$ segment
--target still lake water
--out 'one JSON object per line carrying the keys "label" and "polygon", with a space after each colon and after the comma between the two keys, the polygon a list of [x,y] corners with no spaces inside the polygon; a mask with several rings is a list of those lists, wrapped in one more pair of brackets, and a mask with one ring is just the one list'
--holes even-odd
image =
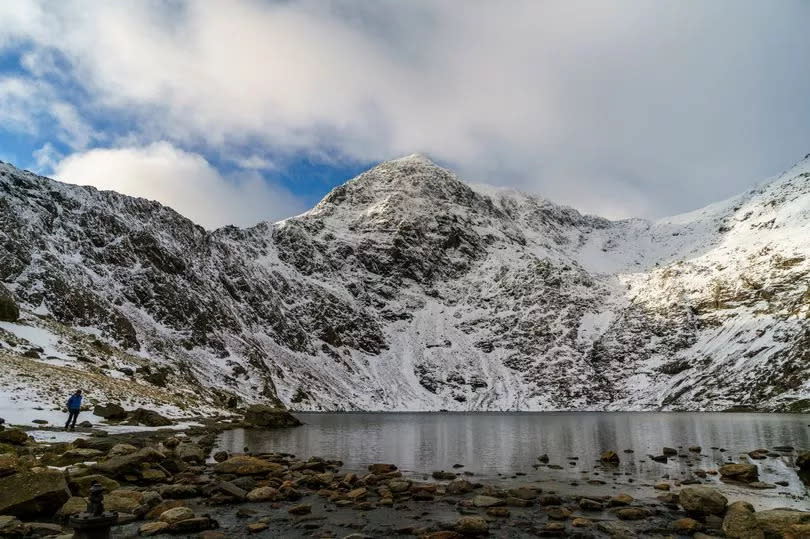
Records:
{"label": "still lake water", "polygon": [[[245,446],[252,452],[285,452],[304,458],[316,456],[343,460],[345,470],[364,470],[368,464],[378,462],[393,463],[409,474],[428,474],[436,470],[451,470],[454,464],[464,464],[464,470],[489,479],[521,472],[531,476],[539,474],[535,466],[539,455],[548,454],[550,464],[562,465],[564,470],[553,472],[564,481],[593,471],[603,450],[615,450],[622,459],[617,471],[637,478],[655,480],[668,473],[673,479],[690,477],[694,468],[712,469],[753,449],[787,445],[810,450],[810,414],[700,413],[640,413],[556,412],[550,413],[295,413],[305,425],[297,428],[265,431],[241,430],[227,431],[220,436],[218,447],[240,453]],[[793,495],[804,496],[808,492],[792,469],[794,454],[758,462],[761,481],[787,480],[791,484],[785,489]],[[647,455],[660,455],[664,446],[685,449],[693,445],[702,446],[702,455],[689,457],[693,466],[687,466],[687,459],[674,458],[664,465],[648,460]]]}

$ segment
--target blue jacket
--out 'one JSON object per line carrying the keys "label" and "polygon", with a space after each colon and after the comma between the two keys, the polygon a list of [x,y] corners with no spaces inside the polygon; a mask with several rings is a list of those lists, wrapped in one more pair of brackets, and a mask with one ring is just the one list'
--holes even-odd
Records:
{"label": "blue jacket", "polygon": [[80,410],[82,397],[83,396],[74,394],[69,398],[67,402],[67,406],[69,410]]}

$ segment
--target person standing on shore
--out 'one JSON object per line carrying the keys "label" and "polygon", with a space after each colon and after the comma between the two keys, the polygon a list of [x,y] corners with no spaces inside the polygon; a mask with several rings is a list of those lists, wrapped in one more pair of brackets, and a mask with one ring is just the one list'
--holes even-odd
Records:
{"label": "person standing on shore", "polygon": [[67,405],[69,416],[65,425],[65,429],[75,430],[76,421],[81,408],[82,394],[82,390],[78,390],[67,400]]}

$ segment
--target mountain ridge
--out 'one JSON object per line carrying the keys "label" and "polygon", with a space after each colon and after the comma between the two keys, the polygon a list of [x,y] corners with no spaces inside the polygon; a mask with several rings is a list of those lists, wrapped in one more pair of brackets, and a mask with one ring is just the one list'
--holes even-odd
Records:
{"label": "mountain ridge", "polygon": [[[381,164],[329,192],[312,210],[279,222],[206,230],[158,203],[50,180],[0,164],[0,280],[23,309],[23,324],[57,323],[89,334],[153,366],[153,374],[134,375],[135,384],[147,385],[156,370],[171,384],[200,394],[198,405],[221,406],[263,400],[306,410],[719,409],[740,405],[779,410],[810,405],[809,290],[802,287],[810,274],[810,163],[805,159],[773,181],[706,208],[660,220],[606,220],[531,195],[466,185],[452,172],[417,154]],[[7,345],[16,326],[0,329],[10,353],[22,353],[25,344]],[[88,365],[71,359],[71,368],[82,369]],[[98,357],[89,368],[105,366]]]}

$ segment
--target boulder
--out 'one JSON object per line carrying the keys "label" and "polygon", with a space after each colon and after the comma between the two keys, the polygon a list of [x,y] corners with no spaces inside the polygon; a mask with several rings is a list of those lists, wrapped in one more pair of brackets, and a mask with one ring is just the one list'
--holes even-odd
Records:
{"label": "boulder", "polygon": [[92,461],[96,461],[100,456],[104,455],[103,451],[95,449],[83,448],[75,448],[66,451],[59,456],[56,461],[56,465],[61,466],[65,466],[82,462]]}
{"label": "boulder", "polygon": [[224,474],[245,475],[262,474],[281,471],[285,468],[280,464],[254,457],[248,456],[236,456],[215,465],[215,472]]}
{"label": "boulder", "polygon": [[247,495],[247,500],[253,502],[275,501],[279,497],[279,493],[277,489],[270,487],[265,486],[253,489]]}
{"label": "boulder", "polygon": [[6,430],[0,430],[0,443],[15,445],[23,445],[28,442],[28,435],[23,431],[19,429],[8,429]]}
{"label": "boulder", "polygon": [[627,507],[616,510],[617,517],[621,520],[631,520],[629,521],[641,520],[650,516],[651,515],[650,511],[644,508],[638,507]]}
{"label": "boulder", "polygon": [[74,495],[84,497],[89,496],[91,486],[93,482],[98,482],[104,489],[104,491],[108,493],[119,488],[120,486],[118,482],[105,476],[98,474],[93,474],[80,477],[75,477],[70,479],[69,486]]}
{"label": "boulder", "polygon": [[20,311],[18,306],[11,293],[4,285],[0,284],[0,321],[14,322],[18,320]]}
{"label": "boulder", "polygon": [[134,453],[114,456],[103,461],[93,465],[92,469],[102,474],[114,477],[118,477],[126,475],[139,475],[142,468],[142,464],[149,462],[160,462],[166,458],[164,454],[151,447],[144,447]]}
{"label": "boulder", "polygon": [[722,515],[725,511],[728,499],[716,490],[709,487],[698,486],[683,488],[680,492],[679,497],[679,501],[681,505],[686,512],[698,515]]}
{"label": "boulder", "polygon": [[134,446],[130,444],[120,443],[121,444],[116,444],[108,451],[108,456],[120,456],[135,453],[138,449]]}
{"label": "boulder", "polygon": [[0,454],[0,478],[17,473],[21,465],[19,458],[13,454]]}
{"label": "boulder", "polygon": [[71,497],[63,473],[58,470],[47,469],[38,472],[28,471],[21,471],[0,479],[0,514],[11,515],[22,517],[34,516],[39,518],[53,516],[63,505]]}
{"label": "boulder", "polygon": [[744,463],[725,464],[719,468],[719,472],[723,479],[737,481],[747,483],[756,482],[758,479],[758,469],[756,465]]}
{"label": "boulder", "polygon": [[466,480],[462,479],[458,479],[449,483],[446,488],[446,492],[451,495],[458,495],[465,494],[470,492],[474,489],[472,483]]}
{"label": "boulder", "polygon": [[722,529],[726,537],[740,539],[764,539],[765,535],[758,523],[754,515],[754,509],[752,505],[743,501],[736,501],[728,506],[727,511],[722,524]]}
{"label": "boulder", "polygon": [[275,408],[270,406],[259,404],[255,404],[248,407],[245,414],[245,422],[258,427],[269,428],[292,427],[301,425],[301,422],[297,419],[285,409],[281,408]]}
{"label": "boulder", "polygon": [[755,518],[760,528],[765,534],[766,538],[773,536],[778,537],[784,536],[791,526],[810,523],[810,512],[801,511],[792,509],[781,508],[779,509],[765,510],[754,513]]}
{"label": "boulder", "polygon": [[124,513],[134,513],[141,504],[143,497],[143,493],[138,491],[127,489],[116,489],[104,495],[103,502],[106,510]]}
{"label": "boulder", "polygon": [[175,454],[181,461],[189,463],[200,464],[204,463],[205,457],[203,450],[197,443],[180,443],[175,449]]}
{"label": "boulder", "polygon": [[172,420],[163,416],[157,412],[143,408],[138,408],[128,413],[129,420],[146,426],[155,427],[168,426],[173,424]]}
{"label": "boulder", "polygon": [[69,498],[56,514],[57,517],[64,519],[83,512],[87,510],[87,501],[84,497],[74,496]]}
{"label": "boulder", "polygon": [[187,519],[194,518],[194,512],[188,507],[181,506],[166,510],[159,516],[159,520],[170,525]]}
{"label": "boulder", "polygon": [[121,420],[126,419],[127,413],[123,407],[117,404],[112,403],[108,403],[105,405],[96,405],[93,410],[94,415],[107,419],[114,420]]}
{"label": "boulder", "polygon": [[454,527],[457,532],[463,535],[488,535],[488,524],[486,520],[479,516],[463,516],[456,521]]}

